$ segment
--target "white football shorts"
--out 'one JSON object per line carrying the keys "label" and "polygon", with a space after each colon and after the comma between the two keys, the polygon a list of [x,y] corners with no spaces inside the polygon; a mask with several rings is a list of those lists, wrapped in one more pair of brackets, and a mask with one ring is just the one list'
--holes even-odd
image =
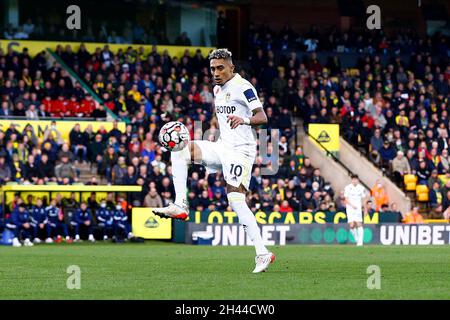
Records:
{"label": "white football shorts", "polygon": [[213,142],[205,140],[195,140],[196,145],[200,148],[202,156],[202,161],[199,163],[206,167],[209,173],[214,173],[222,170],[225,181],[229,184],[235,187],[238,187],[242,184],[248,191],[250,182],[253,164],[256,156],[256,149],[253,155],[250,155],[238,150],[229,147],[220,142]]}
{"label": "white football shorts", "polygon": [[352,207],[346,207],[346,211],[347,219],[348,222],[363,222],[362,213],[362,208],[359,208],[355,209]]}

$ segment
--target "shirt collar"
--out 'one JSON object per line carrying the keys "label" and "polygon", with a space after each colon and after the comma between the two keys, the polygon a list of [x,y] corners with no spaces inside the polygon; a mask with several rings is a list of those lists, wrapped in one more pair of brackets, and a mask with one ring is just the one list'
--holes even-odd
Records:
{"label": "shirt collar", "polygon": [[237,80],[238,78],[242,78],[241,77],[238,73],[235,73],[232,78],[225,83],[222,87],[222,89],[225,89],[229,83],[230,83]]}

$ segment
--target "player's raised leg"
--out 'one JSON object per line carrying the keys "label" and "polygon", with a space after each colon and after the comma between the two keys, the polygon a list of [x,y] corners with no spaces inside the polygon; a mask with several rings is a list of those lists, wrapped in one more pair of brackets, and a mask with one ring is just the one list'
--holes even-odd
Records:
{"label": "player's raised leg", "polygon": [[255,216],[248,206],[245,199],[245,189],[242,185],[238,188],[227,184],[227,195],[230,206],[235,211],[238,216],[240,224],[244,227],[244,229],[255,246],[256,256],[255,260],[256,266],[252,273],[259,273],[267,270],[270,263],[272,263],[275,259],[275,255],[267,250],[263,242],[258,224],[257,224]]}
{"label": "player's raised leg", "polygon": [[174,189],[175,189],[175,199],[174,203],[170,203],[168,207],[154,209],[153,213],[164,218],[171,218],[185,220],[188,218],[189,212],[187,200],[187,187],[188,167],[191,162],[201,158],[201,151],[194,141],[191,141],[187,147],[180,151],[176,152],[171,151],[171,159]]}

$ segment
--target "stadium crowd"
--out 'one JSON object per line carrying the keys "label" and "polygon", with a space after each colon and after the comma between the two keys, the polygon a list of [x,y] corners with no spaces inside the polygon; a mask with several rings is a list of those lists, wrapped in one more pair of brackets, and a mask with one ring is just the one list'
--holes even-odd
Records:
{"label": "stadium crowd", "polygon": [[27,48],[19,53],[10,48],[5,51],[0,47],[0,117],[5,118],[44,119],[49,117],[60,118],[67,117],[106,118],[106,111],[103,105],[96,103],[91,95],[86,93],[79,82],[73,83],[67,71],[56,61],[48,67],[49,61],[44,51],[31,58]]}

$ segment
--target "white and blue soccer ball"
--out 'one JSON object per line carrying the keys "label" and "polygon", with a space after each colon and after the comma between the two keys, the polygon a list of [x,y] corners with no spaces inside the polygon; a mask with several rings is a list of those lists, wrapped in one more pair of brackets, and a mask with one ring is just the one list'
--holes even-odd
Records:
{"label": "white and blue soccer ball", "polygon": [[188,130],[184,124],[178,121],[172,121],[165,124],[161,129],[158,136],[161,146],[170,151],[174,151],[175,152],[180,151],[185,148],[188,144],[190,140],[190,135]]}

